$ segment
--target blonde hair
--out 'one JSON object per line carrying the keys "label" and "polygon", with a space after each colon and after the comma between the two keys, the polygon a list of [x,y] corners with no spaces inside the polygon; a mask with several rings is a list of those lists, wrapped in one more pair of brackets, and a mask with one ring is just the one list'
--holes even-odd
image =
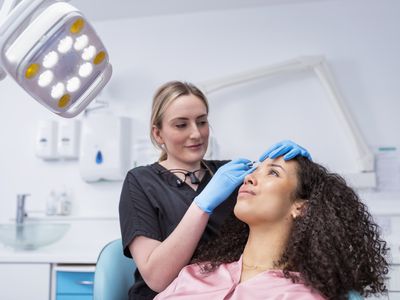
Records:
{"label": "blonde hair", "polygon": [[164,114],[169,105],[174,101],[181,96],[186,95],[193,95],[201,99],[206,107],[207,114],[209,111],[209,107],[207,99],[203,92],[191,83],[176,81],[171,81],[162,85],[156,92],[153,98],[151,115],[150,126],[150,138],[154,146],[162,151],[159,160],[160,161],[167,160],[167,154],[165,150],[158,144],[153,135],[153,125],[160,129],[162,128],[162,122]]}

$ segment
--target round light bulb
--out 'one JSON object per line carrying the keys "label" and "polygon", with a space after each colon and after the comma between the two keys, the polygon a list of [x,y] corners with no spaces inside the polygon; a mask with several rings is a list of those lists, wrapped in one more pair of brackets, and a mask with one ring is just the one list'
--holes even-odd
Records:
{"label": "round light bulb", "polygon": [[50,68],[54,67],[57,63],[59,58],[57,53],[54,51],[52,51],[45,55],[45,57],[43,59],[43,66],[46,68]]}
{"label": "round light bulb", "polygon": [[95,56],[96,52],[96,48],[92,45],[90,45],[90,46],[84,49],[82,55],[82,59],[87,60],[87,61],[92,59]]}
{"label": "round light bulb", "polygon": [[69,36],[68,36],[61,40],[60,41],[58,45],[58,48],[57,48],[60,53],[64,53],[68,52],[71,48],[73,44],[73,39]]}
{"label": "round light bulb", "polygon": [[54,77],[54,75],[52,71],[48,70],[46,70],[39,76],[38,85],[41,87],[45,87],[49,85],[52,81]]}
{"label": "round light bulb", "polygon": [[87,47],[89,40],[87,35],[83,34],[84,35],[79,36],[76,40],[74,44],[74,49],[78,51],[80,51],[86,47]]}
{"label": "round light bulb", "polygon": [[67,86],[67,91],[72,93],[73,92],[77,91],[79,89],[81,82],[78,77],[74,77],[69,80],[68,79]]}
{"label": "round light bulb", "polygon": [[93,65],[91,63],[87,62],[80,66],[79,70],[78,72],[81,77],[86,77],[90,75],[92,73],[93,69]]}
{"label": "round light bulb", "polygon": [[64,95],[65,87],[63,83],[60,82],[58,83],[52,87],[51,92],[51,97],[55,99],[57,99]]}

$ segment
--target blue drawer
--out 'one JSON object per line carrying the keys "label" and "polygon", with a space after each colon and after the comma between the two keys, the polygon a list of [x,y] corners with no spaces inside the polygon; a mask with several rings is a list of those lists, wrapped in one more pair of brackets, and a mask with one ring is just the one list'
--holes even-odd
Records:
{"label": "blue drawer", "polygon": [[[56,295],[63,294],[82,294],[91,295],[93,294],[93,290],[94,272],[77,272],[57,271],[56,286]],[[57,298],[58,299],[69,299],[67,298]]]}
{"label": "blue drawer", "polygon": [[93,296],[91,295],[82,295],[76,294],[74,295],[57,295],[56,300],[93,300]]}

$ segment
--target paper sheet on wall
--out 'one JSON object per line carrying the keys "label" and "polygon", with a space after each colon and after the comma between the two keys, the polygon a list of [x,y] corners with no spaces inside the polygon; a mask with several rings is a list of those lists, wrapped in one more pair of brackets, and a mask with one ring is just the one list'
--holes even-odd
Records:
{"label": "paper sheet on wall", "polygon": [[378,147],[376,153],[376,163],[377,181],[378,185],[377,190],[380,192],[400,192],[400,155],[399,150],[395,147]]}

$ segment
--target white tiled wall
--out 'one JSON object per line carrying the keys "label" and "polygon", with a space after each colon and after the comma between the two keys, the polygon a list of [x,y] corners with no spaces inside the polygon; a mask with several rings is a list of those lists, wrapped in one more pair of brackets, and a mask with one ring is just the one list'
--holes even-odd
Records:
{"label": "white tiled wall", "polygon": [[400,300],[400,236],[398,231],[400,228],[400,215],[374,215],[375,221],[380,225],[382,232],[382,236],[384,240],[388,242],[388,245],[390,249],[390,257],[389,259],[391,263],[389,273],[389,279],[387,283],[389,294],[386,296],[367,298],[371,299]]}

